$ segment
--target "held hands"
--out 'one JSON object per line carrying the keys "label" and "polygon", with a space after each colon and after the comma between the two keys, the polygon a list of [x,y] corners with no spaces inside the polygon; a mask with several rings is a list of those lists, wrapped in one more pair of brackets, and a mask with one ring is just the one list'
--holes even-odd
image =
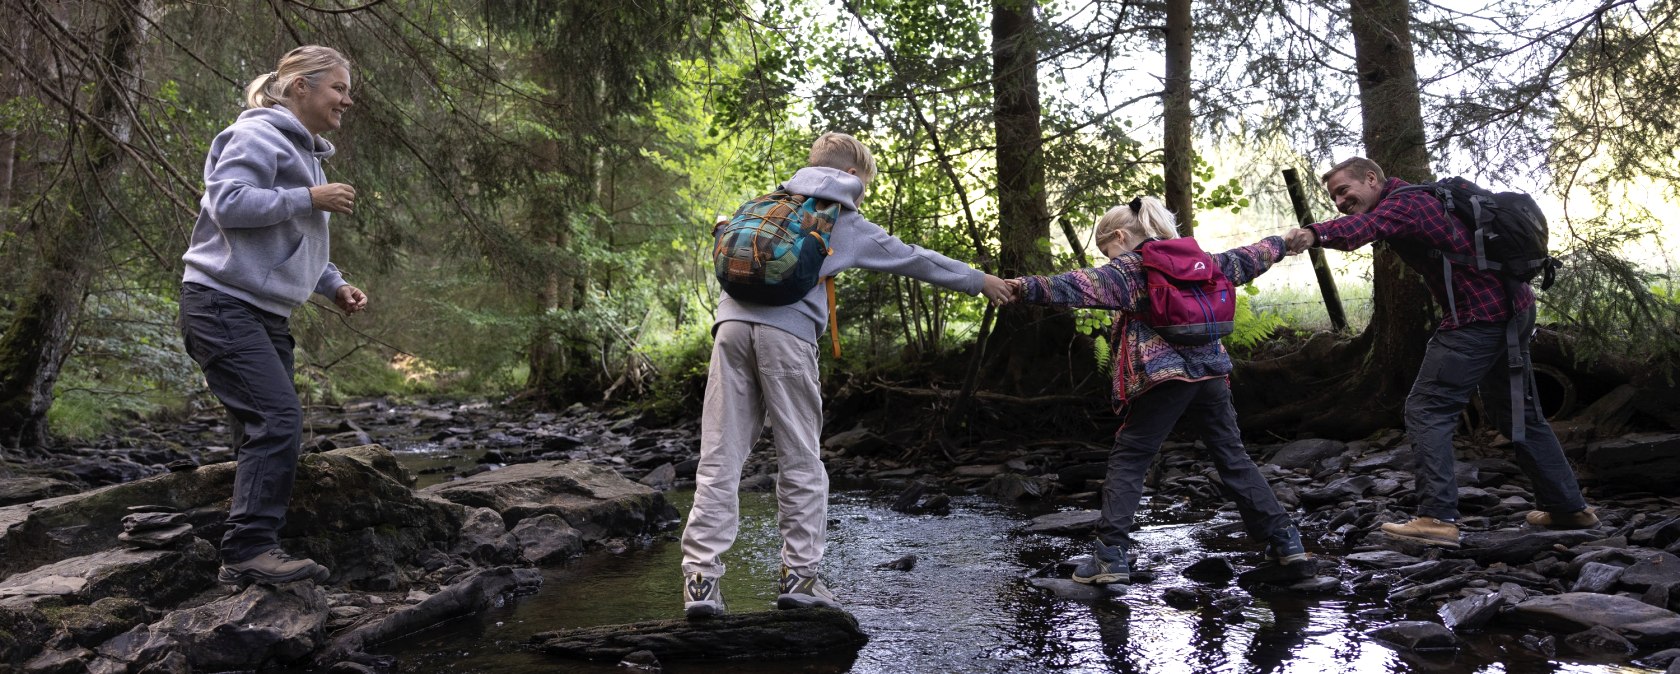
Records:
{"label": "held hands", "polygon": [[367,296],[362,290],[347,284],[338,288],[334,299],[339,308],[347,314],[354,314],[366,308]]}
{"label": "held hands", "polygon": [[1284,234],[1284,241],[1290,255],[1297,254],[1306,250],[1316,243],[1316,233],[1308,228],[1295,228]]}
{"label": "held hands", "polygon": [[1004,305],[1013,301],[1015,296],[1012,288],[1008,282],[992,274],[986,274],[984,278],[982,293],[993,305]]}
{"label": "held hands", "polygon": [[332,183],[308,188],[313,208],[334,213],[352,214],[356,195],[355,188],[350,185],[342,183]]}

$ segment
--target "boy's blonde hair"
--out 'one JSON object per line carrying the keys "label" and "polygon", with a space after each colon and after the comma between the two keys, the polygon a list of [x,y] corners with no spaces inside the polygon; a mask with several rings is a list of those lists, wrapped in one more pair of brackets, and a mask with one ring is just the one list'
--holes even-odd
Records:
{"label": "boy's blonde hair", "polygon": [[1094,238],[1099,247],[1108,239],[1125,232],[1132,240],[1140,242],[1151,238],[1168,239],[1179,238],[1174,215],[1168,210],[1161,201],[1153,197],[1139,197],[1127,204],[1113,207],[1097,220]]}
{"label": "boy's blonde hair", "polygon": [[827,132],[818,138],[814,143],[809,154],[808,165],[815,167],[827,167],[841,170],[856,169],[859,178],[867,185],[877,174],[877,165],[869,149],[854,137],[848,134],[836,132]]}
{"label": "boy's blonde hair", "polygon": [[350,64],[347,58],[332,48],[316,45],[306,45],[291,50],[280,59],[276,71],[258,76],[245,88],[245,103],[252,109],[269,107],[283,102],[295,81],[303,79],[314,85],[318,84],[321,75],[336,67],[349,68]]}

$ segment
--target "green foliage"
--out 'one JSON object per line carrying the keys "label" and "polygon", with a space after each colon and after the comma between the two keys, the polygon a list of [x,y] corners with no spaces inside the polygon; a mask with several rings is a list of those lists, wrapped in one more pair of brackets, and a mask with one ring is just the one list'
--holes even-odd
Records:
{"label": "green foliage", "polygon": [[1274,331],[1288,323],[1287,318],[1281,314],[1254,310],[1252,297],[1260,292],[1253,284],[1243,285],[1243,292],[1237,295],[1232,334],[1222,339],[1228,347],[1244,350],[1250,349],[1260,342],[1270,337]]}
{"label": "green foliage", "polygon": [[112,420],[143,416],[179,406],[202,388],[200,370],[185,353],[175,326],[176,305],[174,299],[143,291],[120,289],[90,295],[76,328],[76,344],[62,371],[49,421],[56,433],[73,438],[87,439],[105,430]]}

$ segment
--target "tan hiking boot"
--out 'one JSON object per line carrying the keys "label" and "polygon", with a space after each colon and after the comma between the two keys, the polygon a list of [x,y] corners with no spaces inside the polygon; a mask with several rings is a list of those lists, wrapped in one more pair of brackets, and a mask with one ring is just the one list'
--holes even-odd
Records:
{"label": "tan hiking boot", "polygon": [[309,559],[292,557],[278,548],[273,548],[242,562],[234,563],[224,562],[219,571],[218,581],[225,584],[259,583],[270,584],[299,581],[311,579],[319,583],[329,577],[329,569]]}
{"label": "tan hiking boot", "polygon": [[1426,544],[1452,548],[1459,548],[1459,530],[1456,524],[1431,517],[1417,517],[1404,524],[1385,523],[1380,526],[1382,532],[1392,537]]}
{"label": "tan hiking boot", "polygon": [[1592,528],[1598,526],[1600,522],[1593,510],[1589,508],[1573,513],[1554,513],[1538,510],[1530,511],[1526,516],[1527,523],[1535,526],[1553,529],[1567,530]]}

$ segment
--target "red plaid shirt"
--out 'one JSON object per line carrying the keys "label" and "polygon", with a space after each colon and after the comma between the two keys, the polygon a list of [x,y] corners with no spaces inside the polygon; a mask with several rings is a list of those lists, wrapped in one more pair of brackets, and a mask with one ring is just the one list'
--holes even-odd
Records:
{"label": "red plaid shirt", "polygon": [[[1378,203],[1370,212],[1347,216],[1307,226],[1316,233],[1318,245],[1341,250],[1353,250],[1377,240],[1389,240],[1396,243],[1452,252],[1474,258],[1474,249],[1468,228],[1447,211],[1439,199],[1428,191],[1411,191],[1389,198],[1391,190],[1409,183],[1391,177],[1384,186]],[[1454,264],[1451,268],[1452,288],[1458,314],[1441,318],[1440,329],[1451,330],[1472,322],[1503,322],[1512,317],[1512,304],[1517,312],[1527,311],[1535,302],[1533,291],[1526,283],[1517,283],[1512,303],[1506,301],[1507,293],[1501,280],[1494,272],[1477,270],[1472,266]],[[1443,311],[1449,306],[1439,257],[1403,253],[1402,259],[1420,274]]]}

